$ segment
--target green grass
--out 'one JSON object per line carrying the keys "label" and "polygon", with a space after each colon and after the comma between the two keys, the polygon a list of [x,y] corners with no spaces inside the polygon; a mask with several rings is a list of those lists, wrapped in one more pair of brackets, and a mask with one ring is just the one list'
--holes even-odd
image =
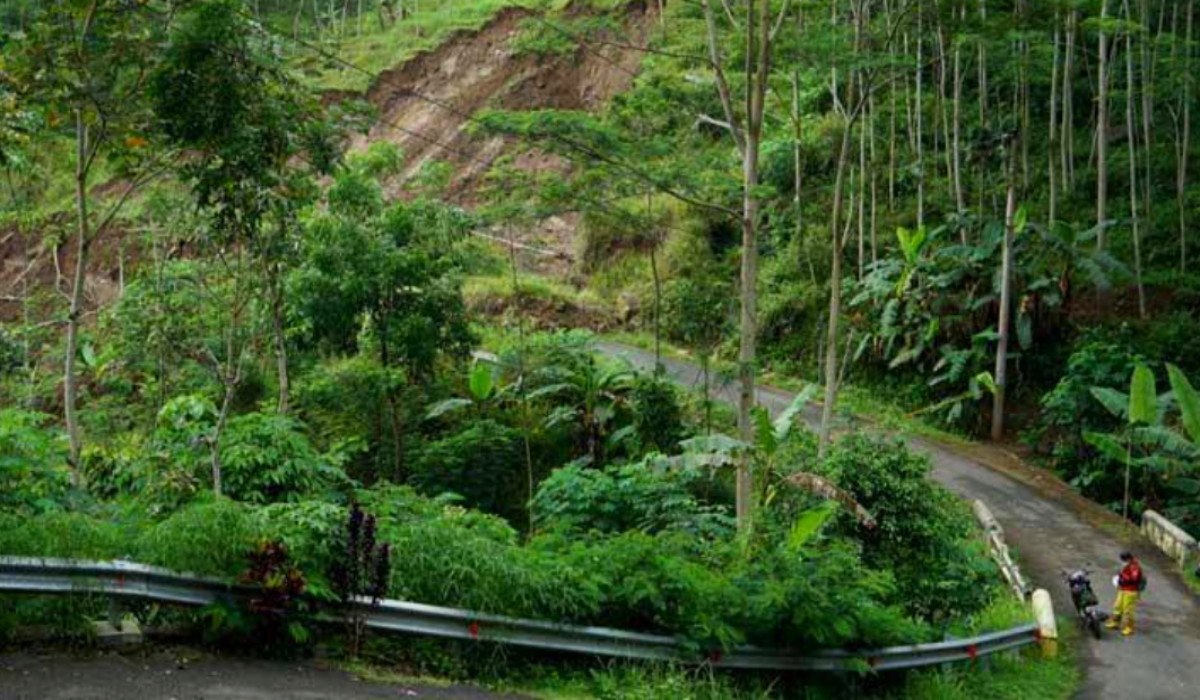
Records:
{"label": "green grass", "polygon": [[494,690],[524,694],[544,700],[772,700],[843,700],[876,698],[890,700],[1064,700],[1074,695],[1081,675],[1071,654],[1061,650],[1055,658],[1043,658],[1039,650],[1032,650],[990,658],[975,665],[958,665],[945,669],[917,672],[904,676],[891,676],[893,683],[872,692],[854,687],[858,685],[879,686],[875,680],[853,678],[842,684],[831,678],[807,678],[802,686],[786,686],[787,681],[777,684],[768,675],[736,676],[708,671],[660,666],[614,665],[588,672],[548,670],[523,675],[522,679],[488,684]]}
{"label": "green grass", "polygon": [[891,700],[1036,700],[1065,700],[1073,696],[1079,684],[1080,672],[1069,649],[1059,649],[1058,655],[1051,659],[1041,658],[1037,650],[1025,651],[1015,658],[1009,657],[990,659],[980,670],[960,665],[947,670],[922,672],[911,676],[904,687],[886,696]]}
{"label": "green grass", "polygon": [[[421,52],[436,48],[459,31],[478,31],[504,9],[515,7],[546,13],[561,11],[571,4],[570,0],[444,0],[419,3],[416,14],[383,28],[374,14],[363,14],[360,35],[358,22],[352,18],[347,21],[344,34],[340,37],[331,32],[323,43],[324,49],[359,69],[347,67],[321,57],[310,50],[298,48],[293,64],[304,73],[311,85],[320,90],[365,91],[379,72],[396,67]],[[600,12],[616,9],[626,4],[627,0],[583,0],[575,3]],[[290,18],[279,17],[277,21],[279,31],[291,34]]]}
{"label": "green grass", "polygon": [[[966,442],[964,438],[911,414],[895,404],[881,399],[869,389],[852,385],[844,385],[839,392],[838,410],[867,418],[890,430],[927,438],[950,444],[962,444]],[[783,372],[765,370],[758,375],[758,383],[794,392],[798,392],[811,382]],[[653,334],[645,331],[617,331],[603,334],[602,338],[647,350],[654,350]],[[664,355],[686,361],[695,362],[694,353],[664,340],[661,345]],[[737,369],[730,359],[719,358],[713,362],[713,372],[733,375]]]}
{"label": "green grass", "polygon": [[949,632],[957,637],[969,637],[1008,629],[1035,621],[1031,608],[1011,595],[1007,589],[997,586],[997,597],[987,607],[958,624],[951,626]]}
{"label": "green grass", "polygon": [[343,39],[331,38],[325,42],[325,49],[344,61],[363,70],[357,70],[329,61],[301,48],[295,62],[315,88],[325,90],[365,91],[370,85],[374,75],[398,65],[422,51],[437,47],[456,32],[478,30],[503,9],[514,6],[530,6],[542,4],[537,0],[445,0],[439,3],[422,3],[415,15],[384,28],[374,16],[363,16],[362,21],[362,35],[358,34],[356,23],[349,22]]}
{"label": "green grass", "polygon": [[[521,273],[518,279],[521,293],[525,298],[549,302],[555,302],[585,307],[602,307],[606,304],[594,294],[586,290],[581,292],[566,284],[540,276]],[[511,300],[514,296],[512,278],[507,273],[470,275],[464,279],[463,288],[464,298],[469,302],[476,302],[487,299]]]}
{"label": "green grass", "polygon": [[1195,593],[1200,595],[1200,567],[1200,556],[1193,556],[1185,565],[1181,573],[1183,579],[1188,587]]}
{"label": "green grass", "polygon": [[589,671],[540,670],[524,679],[497,683],[493,687],[498,691],[520,693],[544,700],[749,700],[770,697],[764,684],[751,683],[745,688],[722,675],[675,667],[631,664],[614,664],[607,667]]}
{"label": "green grass", "polygon": [[441,688],[451,686],[451,681],[443,678],[421,674],[412,674],[377,666],[358,659],[336,664],[344,670],[367,682],[390,685],[416,685]]}

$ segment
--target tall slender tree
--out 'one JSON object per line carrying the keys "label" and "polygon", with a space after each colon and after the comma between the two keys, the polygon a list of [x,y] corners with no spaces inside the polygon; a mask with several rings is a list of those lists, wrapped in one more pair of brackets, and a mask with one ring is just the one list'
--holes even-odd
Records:
{"label": "tall slender tree", "polygon": [[1108,19],[1108,0],[1101,0],[1100,24],[1098,43],[1097,104],[1097,117],[1095,133],[1096,155],[1096,223],[1098,228],[1097,249],[1104,250],[1106,246],[1106,229],[1108,217],[1107,205],[1108,193],[1108,165],[1107,161],[1109,134],[1109,91],[1110,49]]}
{"label": "tall slender tree", "polygon": [[[752,411],[756,401],[755,390],[757,321],[758,243],[760,204],[758,193],[761,142],[775,35],[782,26],[789,7],[785,2],[773,21],[769,0],[747,0],[745,14],[743,18],[745,43],[743,110],[740,114],[724,69],[721,40],[711,0],[700,0],[706,24],[709,57],[726,123],[741,156],[743,200],[741,220],[742,238],[740,279],[741,287],[740,339],[738,364],[739,386],[738,417],[739,434],[746,442],[752,442],[754,429]],[[748,457],[738,465],[736,479],[736,511],[739,527],[746,528],[750,524],[753,489]]]}
{"label": "tall slender tree", "polygon": [[[73,175],[75,214],[72,273],[65,322],[65,346],[63,364],[63,413],[69,444],[68,460],[74,485],[82,485],[81,460],[84,438],[78,407],[79,384],[78,367],[79,341],[86,302],[91,247],[108,232],[125,206],[138,190],[161,173],[166,152],[151,148],[143,83],[157,56],[154,50],[170,15],[151,3],[130,3],[117,0],[89,0],[85,2],[52,2],[37,13],[14,51],[6,52],[14,79],[52,123],[65,113],[72,115],[74,144]],[[114,197],[99,196],[93,189],[96,167],[104,158],[112,162],[123,175]]]}
{"label": "tall slender tree", "polygon": [[991,434],[992,440],[1000,440],[1004,436],[1010,335],[1012,309],[1014,250],[1014,241],[1017,228],[1023,228],[1023,217],[1018,217],[1017,200],[1017,145],[1015,137],[1008,140],[1006,200],[1000,276],[1001,295],[998,310],[998,332],[995,366]]}

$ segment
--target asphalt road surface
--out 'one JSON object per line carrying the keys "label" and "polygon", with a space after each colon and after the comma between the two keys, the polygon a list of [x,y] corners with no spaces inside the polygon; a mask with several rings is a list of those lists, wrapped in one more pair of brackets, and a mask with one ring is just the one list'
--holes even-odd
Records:
{"label": "asphalt road surface", "polygon": [[469,687],[432,687],[419,684],[362,682],[346,672],[322,668],[310,662],[278,662],[194,654],[187,650],[157,650],[147,654],[92,653],[73,657],[60,652],[44,655],[24,652],[0,656],[0,700],[368,700],[409,698],[435,700],[526,700],[517,696],[496,694]]}
{"label": "asphalt road surface", "polygon": [[[1121,535],[1119,521],[1048,475],[1021,463],[1003,451],[985,446],[948,446],[913,437],[909,444],[931,457],[935,479],[963,498],[983,500],[999,520],[1028,580],[1051,593],[1060,619],[1074,613],[1060,571],[1064,568],[1089,568],[1103,608],[1108,610],[1115,595],[1112,579],[1119,567],[1118,553],[1129,547],[1141,558],[1150,586],[1139,607],[1138,635],[1127,639],[1110,632],[1100,641],[1084,640],[1080,655],[1086,676],[1077,700],[1200,700],[1200,598],[1184,585],[1174,564],[1135,533]],[[651,369],[654,362],[653,353],[621,344],[597,342],[597,351],[627,360],[638,369]],[[698,365],[666,357],[662,360],[667,374],[680,385],[702,390],[703,382]],[[789,406],[794,394],[763,386],[757,391],[757,401],[775,414]],[[737,388],[733,382],[715,378],[712,386],[713,397],[736,404]],[[803,418],[813,426],[819,421],[819,410],[811,405]]]}

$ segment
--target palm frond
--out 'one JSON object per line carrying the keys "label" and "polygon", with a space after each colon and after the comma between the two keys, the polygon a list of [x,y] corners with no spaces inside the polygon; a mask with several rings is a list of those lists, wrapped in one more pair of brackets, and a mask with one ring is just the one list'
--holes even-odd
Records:
{"label": "palm frond", "polygon": [[873,529],[877,527],[877,523],[873,516],[860,505],[851,493],[840,488],[825,478],[809,472],[797,472],[786,477],[785,482],[809,493],[830,500],[836,501],[846,508],[862,526],[868,529]]}

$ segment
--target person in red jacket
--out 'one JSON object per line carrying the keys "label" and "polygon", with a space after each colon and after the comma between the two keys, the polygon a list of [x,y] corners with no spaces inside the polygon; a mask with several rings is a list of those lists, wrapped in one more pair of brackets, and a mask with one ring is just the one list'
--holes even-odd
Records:
{"label": "person in red jacket", "polygon": [[1146,580],[1139,561],[1130,552],[1126,551],[1119,555],[1123,565],[1116,579],[1116,583],[1118,590],[1112,616],[1106,624],[1108,628],[1113,629],[1120,627],[1124,636],[1130,636],[1134,633],[1135,611],[1138,600],[1145,587]]}

